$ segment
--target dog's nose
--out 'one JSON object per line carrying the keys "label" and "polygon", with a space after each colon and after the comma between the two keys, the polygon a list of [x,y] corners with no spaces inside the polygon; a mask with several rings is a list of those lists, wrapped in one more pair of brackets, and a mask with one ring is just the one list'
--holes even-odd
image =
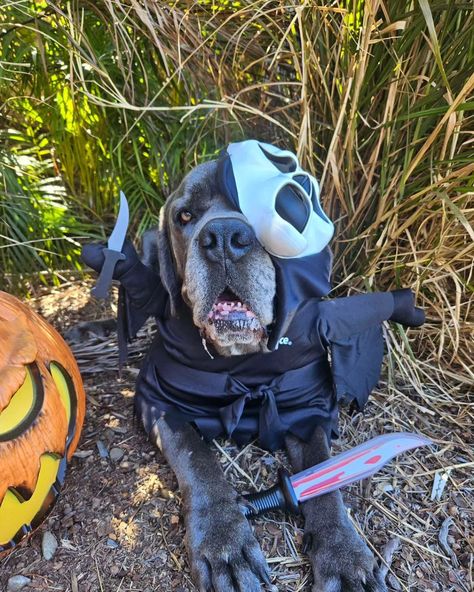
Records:
{"label": "dog's nose", "polygon": [[255,235],[251,227],[243,221],[238,219],[223,218],[209,221],[202,229],[199,236],[199,243],[205,254],[208,259],[213,262],[222,261],[227,258],[234,262],[240,259],[250,251],[255,242]]}

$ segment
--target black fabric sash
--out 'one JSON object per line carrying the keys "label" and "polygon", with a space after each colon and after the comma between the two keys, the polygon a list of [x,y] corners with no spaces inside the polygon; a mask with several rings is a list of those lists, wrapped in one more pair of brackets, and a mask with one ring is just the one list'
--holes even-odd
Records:
{"label": "black fabric sash", "polygon": [[223,435],[230,437],[241,443],[249,440],[258,434],[262,447],[273,450],[282,446],[285,433],[289,431],[301,437],[309,437],[308,428],[314,429],[316,424],[325,424],[326,431],[330,432],[337,417],[336,398],[333,388],[329,364],[324,356],[303,367],[287,371],[265,385],[251,386],[228,374],[207,372],[185,366],[166,355],[166,362],[162,363],[154,357],[154,364],[146,364],[139,376],[137,384],[136,409],[148,433],[152,430],[154,424],[164,413],[171,421],[194,422],[205,438],[210,439]]}

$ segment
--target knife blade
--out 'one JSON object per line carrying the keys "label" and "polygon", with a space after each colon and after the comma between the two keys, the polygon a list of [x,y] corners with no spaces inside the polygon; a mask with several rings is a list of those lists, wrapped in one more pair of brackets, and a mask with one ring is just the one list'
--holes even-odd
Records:
{"label": "knife blade", "polygon": [[352,449],[337,455],[319,464],[291,476],[285,471],[280,471],[278,484],[271,488],[262,492],[254,493],[244,496],[247,504],[244,508],[244,513],[248,518],[253,517],[271,510],[280,509],[296,513],[299,512],[299,505],[311,499],[365,478],[379,470],[398,454],[420,446],[425,446],[433,443],[429,438],[413,433],[401,432],[378,436]]}
{"label": "knife blade", "polygon": [[116,222],[112,232],[108,240],[107,248],[103,249],[105,260],[95,286],[91,290],[92,295],[97,298],[106,299],[113,277],[113,273],[117,262],[126,258],[121,251],[125,238],[129,221],[129,209],[127,200],[124,193],[120,190],[120,203],[119,210]]}

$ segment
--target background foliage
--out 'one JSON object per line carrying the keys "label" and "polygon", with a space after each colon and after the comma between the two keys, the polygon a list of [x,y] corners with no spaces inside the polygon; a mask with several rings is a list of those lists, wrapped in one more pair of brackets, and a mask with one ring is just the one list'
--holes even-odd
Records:
{"label": "background foliage", "polygon": [[0,263],[8,290],[24,289],[33,276],[56,282],[62,270],[77,267],[80,240],[85,237],[103,237],[113,222],[119,186],[125,191],[131,206],[134,236],[154,223],[162,201],[192,164],[211,158],[228,142],[254,136],[296,150],[303,162],[322,181],[323,205],[337,223],[335,279],[344,286],[388,288],[404,284],[416,288],[433,321],[426,326],[425,357],[461,365],[472,378],[472,364],[466,342],[472,329],[472,280],[474,139],[472,134],[474,38],[472,2],[456,0],[340,0],[335,2],[264,0],[161,2],[151,0],[4,0],[0,7]]}

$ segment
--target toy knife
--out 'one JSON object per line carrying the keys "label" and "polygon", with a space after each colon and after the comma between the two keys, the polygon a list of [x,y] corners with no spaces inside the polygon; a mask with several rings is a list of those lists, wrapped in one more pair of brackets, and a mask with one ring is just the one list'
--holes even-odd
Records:
{"label": "toy knife", "polygon": [[129,211],[127,199],[122,191],[120,191],[120,205],[116,223],[112,232],[108,240],[108,246],[104,250],[105,260],[96,284],[91,291],[92,295],[97,298],[106,299],[112,280],[115,267],[118,261],[125,259],[125,255],[121,252],[125,238],[129,221]]}
{"label": "toy knife", "polygon": [[278,485],[262,492],[254,493],[243,496],[247,503],[243,510],[247,518],[253,517],[268,511],[279,509],[299,513],[299,504],[359,480],[363,479],[376,472],[397,455],[405,451],[418,447],[432,444],[431,440],[418,434],[401,432],[378,436],[352,449],[337,455],[325,461],[292,476],[285,471],[280,471]]}

